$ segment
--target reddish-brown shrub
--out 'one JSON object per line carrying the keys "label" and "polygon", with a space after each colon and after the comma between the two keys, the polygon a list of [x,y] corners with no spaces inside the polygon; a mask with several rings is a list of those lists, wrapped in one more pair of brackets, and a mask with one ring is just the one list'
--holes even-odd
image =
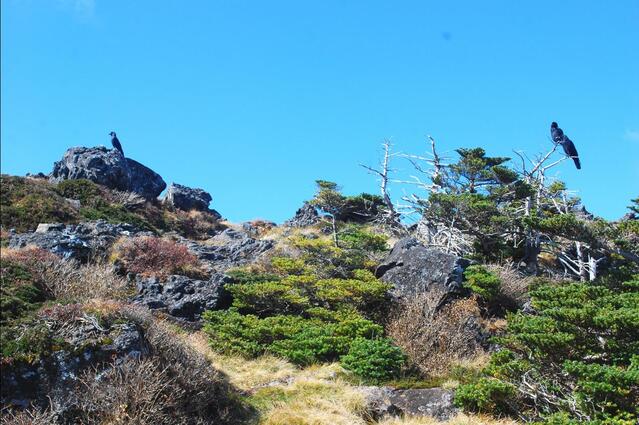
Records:
{"label": "reddish-brown shrub", "polygon": [[172,274],[192,274],[193,270],[197,270],[199,265],[197,257],[188,250],[186,246],[173,241],[155,237],[137,237],[126,240],[115,247],[115,257],[121,260],[128,271],[134,273],[149,276],[156,276],[162,278]]}
{"label": "reddish-brown shrub", "polygon": [[22,264],[32,271],[33,268],[38,268],[42,263],[56,262],[61,261],[61,258],[47,250],[37,247],[28,247],[21,249],[2,249],[2,257]]}

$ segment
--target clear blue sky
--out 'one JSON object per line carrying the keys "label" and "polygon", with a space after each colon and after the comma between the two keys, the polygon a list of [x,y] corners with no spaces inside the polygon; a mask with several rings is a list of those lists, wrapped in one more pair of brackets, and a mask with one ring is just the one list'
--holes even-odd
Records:
{"label": "clear blue sky", "polygon": [[[2,173],[48,172],[69,146],[109,145],[108,131],[117,131],[126,154],[159,172],[168,181],[204,188],[213,195],[212,206],[234,222],[260,217],[281,222],[313,194],[315,178],[337,181],[347,194],[377,190],[376,181],[357,164],[377,162],[380,140],[390,136],[400,151],[418,153],[426,148],[424,135],[433,134],[444,152],[459,147],[484,146],[490,154],[511,156],[513,147],[534,154],[549,147],[548,126],[557,120],[578,147],[584,169],[578,172],[566,161],[557,172],[595,214],[614,219],[623,214],[630,198],[639,195],[639,8],[638,0],[592,1],[240,1],[2,0],[2,161]],[[395,167],[408,171],[408,164],[398,162]],[[401,195],[402,188],[393,187],[393,196]]]}

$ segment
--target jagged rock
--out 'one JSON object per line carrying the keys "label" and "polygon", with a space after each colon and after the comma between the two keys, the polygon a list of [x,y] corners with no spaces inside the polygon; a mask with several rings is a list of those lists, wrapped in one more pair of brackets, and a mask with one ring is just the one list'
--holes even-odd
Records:
{"label": "jagged rock", "polygon": [[87,179],[110,188],[126,191],[134,192],[148,199],[155,199],[166,188],[166,184],[159,174],[134,160],[124,157],[117,151],[101,147],[76,147],[68,149],[61,160],[56,162],[50,177],[50,181],[56,183],[69,179]]}
{"label": "jagged rock", "polygon": [[202,313],[207,310],[213,310],[227,308],[230,304],[230,296],[224,288],[224,284],[228,282],[229,278],[222,274],[216,273],[207,281],[192,279],[185,276],[175,275],[169,276],[167,280],[161,282],[156,278],[137,278],[137,285],[138,295],[134,298],[134,302],[152,309],[160,309],[175,317],[191,321],[199,320]]}
{"label": "jagged rock", "polygon": [[266,233],[277,226],[277,224],[273,222],[264,220],[252,220],[254,221],[246,222],[242,223],[242,230],[250,236],[254,238],[262,235]]}
{"label": "jagged rock", "polygon": [[247,264],[255,261],[264,253],[273,248],[274,244],[272,240],[259,240],[252,238],[246,233],[229,228],[202,243],[179,237],[177,238],[179,242],[187,246],[191,252],[197,256],[210,270],[223,272],[230,268]]}
{"label": "jagged rock", "polygon": [[40,223],[34,233],[10,234],[9,241],[9,248],[23,248],[29,246],[36,246],[47,250],[63,258],[78,260],[83,262],[88,260],[90,256],[103,254],[119,236],[136,236],[153,235],[149,232],[141,231],[134,226],[127,224],[112,224],[102,220],[98,220],[74,225],[66,225],[58,223]]}
{"label": "jagged rock", "polygon": [[453,391],[439,388],[417,389],[408,389],[404,390],[394,389],[387,387],[358,387],[363,394],[367,405],[367,409],[373,418],[378,420],[386,416],[398,416],[402,415],[413,416],[424,416],[433,417],[439,420],[446,420],[453,416],[457,411],[453,404]]}
{"label": "jagged rock", "polygon": [[[27,408],[33,404],[41,406],[50,406],[52,410],[63,413],[72,407],[74,401],[70,389],[79,382],[78,380],[82,372],[95,367],[104,368],[113,362],[118,363],[129,357],[139,358],[148,355],[148,349],[140,327],[132,322],[115,323],[106,327],[101,326],[97,318],[85,315],[81,315],[74,318],[64,319],[65,326],[56,331],[58,349],[34,362],[16,361],[8,363],[1,368],[2,387],[1,396],[3,406],[13,405]],[[56,307],[62,309],[73,309],[74,305]]]}
{"label": "jagged rock", "polygon": [[620,221],[628,221],[639,220],[639,215],[633,212],[630,212],[621,217]]}
{"label": "jagged rock", "polygon": [[391,416],[400,416],[402,412],[399,408],[392,403],[391,398],[394,390],[389,387],[362,386],[357,389],[363,394],[366,405],[366,409],[374,420],[379,420],[384,417]]}
{"label": "jagged rock", "polygon": [[594,219],[594,215],[588,211],[584,205],[583,204],[579,204],[572,207],[571,212],[576,216],[581,219],[589,221]]}
{"label": "jagged rock", "polygon": [[164,199],[164,203],[165,203],[179,209],[187,211],[191,210],[208,211],[208,206],[212,199],[211,195],[202,189],[196,188],[192,188],[171,182]]}
{"label": "jagged rock", "polygon": [[286,226],[291,227],[304,227],[313,225],[319,222],[320,218],[316,209],[316,208],[307,202],[305,202],[303,206],[297,210],[294,216],[283,224]]}
{"label": "jagged rock", "polygon": [[469,261],[452,254],[445,253],[437,249],[424,246],[414,238],[404,238],[397,242],[388,256],[378,267],[376,271],[376,276],[386,282],[392,283],[394,287],[391,291],[391,295],[397,299],[408,299],[417,295],[428,293],[432,296],[434,302],[432,306],[435,311],[452,297],[461,291],[464,269],[469,265]]}

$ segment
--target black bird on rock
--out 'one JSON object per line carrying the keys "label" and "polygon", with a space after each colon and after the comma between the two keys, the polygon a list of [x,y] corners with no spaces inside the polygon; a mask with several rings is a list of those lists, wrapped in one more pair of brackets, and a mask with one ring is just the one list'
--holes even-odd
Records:
{"label": "black bird on rock", "polygon": [[118,138],[117,139],[116,133],[112,131],[108,134],[113,138],[111,138],[111,142],[114,148],[117,150],[124,156],[123,150]]}
{"label": "black bird on rock", "polygon": [[551,122],[551,137],[554,143],[560,143],[566,155],[572,158],[574,162],[577,169],[581,169],[581,165],[576,148],[573,142],[566,136],[561,128],[559,128],[557,122]]}

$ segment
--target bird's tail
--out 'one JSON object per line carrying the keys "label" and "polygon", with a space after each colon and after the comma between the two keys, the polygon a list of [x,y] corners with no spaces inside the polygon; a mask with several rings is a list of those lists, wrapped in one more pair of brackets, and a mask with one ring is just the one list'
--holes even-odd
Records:
{"label": "bird's tail", "polygon": [[573,158],[574,162],[577,169],[581,169],[581,166],[579,158],[576,156],[574,157]]}

